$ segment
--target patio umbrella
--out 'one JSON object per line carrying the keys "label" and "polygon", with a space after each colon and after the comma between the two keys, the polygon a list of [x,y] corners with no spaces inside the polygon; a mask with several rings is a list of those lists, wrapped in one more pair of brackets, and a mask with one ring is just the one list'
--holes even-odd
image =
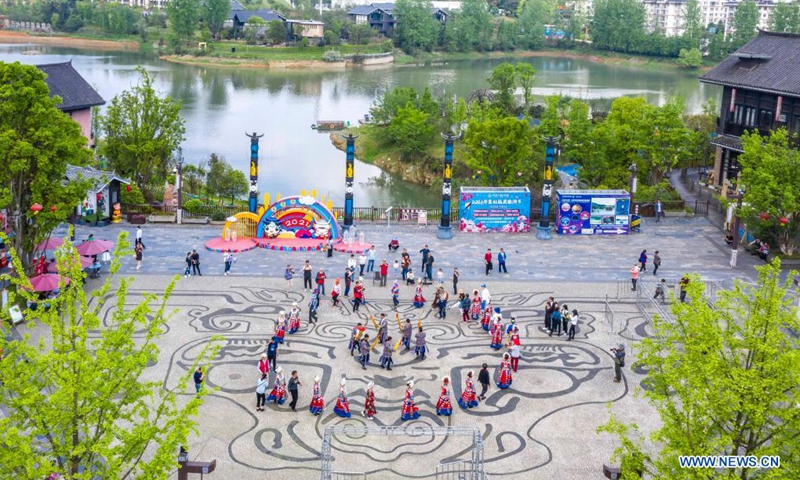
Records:
{"label": "patio umbrella", "polygon": [[[33,287],[33,291],[38,292],[45,292],[55,290],[59,288],[59,283],[61,279],[61,275],[46,273],[31,278],[30,280]],[[65,278],[65,284],[69,284],[69,278]]]}
{"label": "patio umbrella", "polygon": [[[85,269],[86,268],[93,264],[93,259],[89,257],[80,256],[80,261],[81,267]],[[50,262],[47,267],[47,271],[51,273],[58,273],[58,262]]]}
{"label": "patio umbrella", "polygon": [[76,249],[80,255],[85,256],[91,256],[98,255],[105,252],[109,251],[114,248],[114,243],[109,241],[101,240],[93,240],[89,241],[86,241],[77,246]]}
{"label": "patio umbrella", "polygon": [[50,250],[54,250],[62,246],[64,241],[64,238],[56,238],[50,237],[49,239],[43,242],[38,245],[37,250],[42,251]]}

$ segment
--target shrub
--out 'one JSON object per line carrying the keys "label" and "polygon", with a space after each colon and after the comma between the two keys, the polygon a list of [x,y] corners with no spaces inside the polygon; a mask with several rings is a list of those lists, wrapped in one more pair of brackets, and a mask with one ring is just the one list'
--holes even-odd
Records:
{"label": "shrub", "polygon": [[204,206],[202,201],[198,199],[191,199],[183,203],[183,209],[184,209],[191,213],[200,213],[203,209]]}
{"label": "shrub", "polygon": [[385,53],[392,52],[394,48],[393,44],[391,40],[385,40],[385,41],[381,43],[381,51]]}
{"label": "shrub", "polygon": [[328,50],[324,52],[323,56],[323,60],[327,62],[337,62],[342,60],[342,56],[340,52],[337,50]]}
{"label": "shrub", "polygon": [[145,203],[145,198],[141,190],[134,184],[130,184],[130,191],[128,191],[127,186],[123,185],[121,189],[120,196],[121,203],[128,204],[139,205]]}
{"label": "shrub", "polygon": [[222,211],[216,211],[211,215],[211,219],[214,221],[225,221],[227,217],[226,218],[226,214]]}

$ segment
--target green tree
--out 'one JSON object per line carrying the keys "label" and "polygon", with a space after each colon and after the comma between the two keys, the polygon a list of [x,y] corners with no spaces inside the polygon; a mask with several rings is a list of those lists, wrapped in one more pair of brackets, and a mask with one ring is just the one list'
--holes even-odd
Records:
{"label": "green tree", "polygon": [[[32,66],[0,62],[0,156],[2,163],[0,170],[0,209],[6,209],[14,235],[9,243],[20,255],[26,268],[31,265],[36,246],[50,235],[51,231],[65,220],[72,210],[85,197],[88,186],[87,182],[64,183],[67,165],[86,165],[92,157],[91,151],[86,148],[86,140],[81,131],[80,126],[56,107],[62,100],[58,97],[50,97],[44,73]],[[36,202],[44,207],[40,213],[35,214],[29,209]]]}
{"label": "green tree", "polygon": [[[796,404],[800,389],[800,376],[794,365],[800,364],[800,346],[794,333],[800,328],[795,296],[789,293],[792,274],[782,284],[779,260],[757,268],[759,278],[754,286],[735,281],[733,290],[718,292],[716,299],[706,301],[702,297],[704,287],[698,276],[693,276],[687,290],[692,302],[673,304],[673,322],[657,316],[651,321],[652,336],[645,338],[637,349],[635,367],[648,369],[644,396],[657,412],[660,426],[646,440],[639,435],[637,425],[624,425],[614,417],[598,430],[620,437],[620,445],[615,452],[626,478],[681,479],[787,479],[800,477],[800,445],[797,441],[800,419]],[[683,455],[734,456],[780,455],[781,469],[767,470],[742,468],[716,469],[682,469],[678,457]]]}
{"label": "green tree", "polygon": [[516,83],[516,71],[514,65],[504,62],[494,68],[488,80],[490,87],[496,91],[496,103],[501,109],[510,114],[514,112],[516,105],[514,95]]}
{"label": "green tree", "polygon": [[346,23],[346,28],[349,41],[352,44],[368,44],[371,38],[372,38],[376,35],[376,31],[373,29],[366,23],[357,24],[353,22]]}
{"label": "green tree", "polygon": [[254,45],[258,42],[259,38],[263,38],[264,34],[260,33],[265,24],[264,20],[256,16],[251,16],[248,20],[245,26],[245,40],[248,45]]}
{"label": "green tree", "polygon": [[696,68],[702,65],[702,53],[698,48],[694,47],[689,50],[685,49],[681,49],[679,55],[677,62],[680,66],[690,68]]}
{"label": "green tree", "polygon": [[734,14],[733,25],[733,33],[731,37],[731,51],[736,50],[740,48],[755,37],[757,33],[757,29],[759,18],[758,8],[755,2],[751,0],[747,0],[739,3]]}
{"label": "green tree", "polygon": [[237,198],[240,198],[249,192],[249,181],[243,172],[234,168],[227,164],[225,164],[219,184],[220,196],[226,198],[230,198],[230,203],[233,204]]}
{"label": "green tree", "polygon": [[425,0],[398,0],[395,4],[394,15],[397,20],[397,25],[394,31],[394,38],[397,46],[410,54],[421,50],[430,51],[437,45],[441,28],[439,23],[434,19],[431,13],[432,9],[430,2]]}
{"label": "green tree", "polygon": [[217,197],[221,196],[224,185],[224,180],[226,169],[229,166],[223,157],[219,157],[216,153],[212,153],[208,161],[208,167],[206,171],[206,180],[205,184],[206,188],[206,197],[207,201],[211,197]]}
{"label": "green tree", "polygon": [[399,147],[404,160],[408,160],[423,154],[433,139],[434,133],[434,127],[429,121],[430,115],[416,108],[413,105],[409,104],[405,107],[398,108],[397,114],[386,129],[390,140]]}
{"label": "green tree", "polygon": [[500,20],[498,24],[497,32],[497,36],[495,48],[499,50],[512,51],[516,49],[518,41],[518,28],[515,22]]}
{"label": "green tree", "polygon": [[412,87],[396,87],[392,90],[387,90],[381,98],[370,108],[370,113],[377,123],[389,123],[396,115],[399,108],[407,106],[409,103],[415,106],[419,104],[419,97],[417,91]]}
{"label": "green tree", "polygon": [[200,17],[200,6],[198,0],[171,0],[167,5],[167,14],[170,28],[174,35],[182,40],[187,44],[192,42]]}
{"label": "green tree", "polygon": [[530,102],[532,97],[532,89],[535,82],[535,69],[531,64],[524,62],[517,62],[514,67],[516,80],[523,92],[524,106],[526,110],[530,106]]}
{"label": "green tree", "polygon": [[782,128],[772,132],[769,137],[761,137],[757,131],[741,136],[744,153],[737,158],[742,167],[741,179],[745,189],[743,215],[754,218],[763,211],[769,214],[773,223],[782,219],[786,220],[785,226],[779,226],[778,240],[781,251],[787,255],[792,255],[796,248],[796,239],[800,225],[800,152],[790,145],[791,136]]}
{"label": "green tree", "polygon": [[163,97],[154,89],[152,76],[143,68],[137,67],[140,78],[139,83],[131,89],[123,92],[112,100],[101,122],[105,134],[104,153],[110,160],[110,164],[117,173],[134,181],[141,187],[147,186],[154,173],[164,177],[170,167],[174,152],[184,139],[185,128],[183,120],[180,115],[181,103],[168,97]]}
{"label": "green tree", "polygon": [[286,39],[287,32],[285,24],[279,20],[273,20],[268,23],[266,37],[267,41],[272,44],[278,44],[284,42]]}
{"label": "green tree", "polygon": [[585,159],[589,158],[592,154],[593,147],[591,141],[591,135],[593,127],[589,114],[589,105],[579,100],[573,99],[568,104],[566,108],[566,120],[564,130],[564,137],[562,143],[562,157],[570,161],[581,164]]}
{"label": "green tree", "polygon": [[538,163],[533,154],[532,134],[527,121],[517,119],[513,117],[504,117],[482,121],[471,120],[464,136],[466,163],[481,185],[500,186],[510,186],[533,183],[536,179],[537,168]]}
{"label": "green tree", "polygon": [[182,180],[189,194],[198,195],[203,191],[204,183],[207,174],[205,161],[198,165],[188,164],[183,165],[182,170]]}
{"label": "green tree", "polygon": [[522,5],[520,14],[517,23],[519,31],[521,45],[530,50],[537,50],[543,48],[545,41],[544,34],[545,30],[545,26],[548,22],[549,17],[545,3],[540,0],[529,0]]}
{"label": "green tree", "polygon": [[716,25],[712,25],[709,29],[709,31],[706,36],[707,43],[706,50],[708,53],[708,57],[713,60],[720,60],[726,57],[730,51],[728,43],[725,39],[725,34],[724,25],[720,20]]}
{"label": "green tree", "polygon": [[491,37],[493,30],[488,5],[485,0],[464,0],[461,4],[461,9],[453,14],[452,21],[448,22],[446,29],[446,45],[450,51],[465,51],[476,50],[480,51],[489,49],[491,45]]}
{"label": "green tree", "polygon": [[215,39],[218,39],[219,32],[221,31],[230,14],[230,4],[229,0],[206,0],[202,8],[202,17]]}
{"label": "green tree", "polygon": [[422,94],[419,99],[418,106],[420,110],[426,113],[433,119],[440,116],[440,109],[438,104],[434,98],[428,86],[426,86]]}
{"label": "green tree", "polygon": [[769,30],[774,32],[791,33],[800,34],[800,5],[796,3],[786,3],[778,2],[775,6],[770,16]]}
{"label": "green tree", "polygon": [[684,31],[683,36],[684,42],[692,49],[696,48],[699,49],[701,44],[701,40],[703,32],[703,28],[699,4],[697,0],[691,0],[686,3],[683,11],[682,26]]}
{"label": "green tree", "polygon": [[637,51],[639,43],[647,37],[645,30],[645,10],[643,4],[635,0],[598,0],[595,4],[592,31],[593,44],[596,48],[627,53]]}
{"label": "green tree", "polygon": [[[189,394],[187,384],[195,368],[210,361],[217,354],[213,341],[200,351],[191,368],[168,387],[160,381],[146,380],[144,373],[148,364],[159,358],[158,344],[169,319],[167,304],[177,277],[160,296],[147,294],[133,307],[129,302],[128,293],[134,280],[126,278],[115,279],[122,256],[131,254],[126,232],[119,236],[110,269],[112,274],[100,288],[90,293],[82,287],[85,276],[76,251],[69,242],[55,254],[61,274],[72,281],[62,284],[60,296],[47,300],[51,307],[25,311],[28,320],[39,324],[44,337],[35,342],[29,333],[19,340],[0,334],[2,381],[0,387],[5,414],[0,418],[0,478],[41,479],[56,473],[66,480],[83,480],[91,478],[123,479],[168,478],[176,469],[176,453],[196,429],[196,416],[206,394],[205,389]],[[27,276],[6,275],[2,278],[16,287],[17,295],[12,293],[12,304],[19,300],[39,301]],[[17,268],[22,266],[12,249],[12,260]],[[108,300],[109,315],[104,317],[101,309]]]}

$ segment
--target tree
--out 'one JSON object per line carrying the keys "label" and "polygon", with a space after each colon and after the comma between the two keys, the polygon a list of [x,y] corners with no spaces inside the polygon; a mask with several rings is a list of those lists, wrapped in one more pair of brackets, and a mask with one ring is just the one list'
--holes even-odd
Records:
{"label": "tree", "polygon": [[488,5],[485,0],[464,0],[461,4],[461,9],[453,15],[446,28],[446,42],[449,50],[454,51],[486,50],[490,48],[493,28],[491,24],[491,15],[488,9]]}
{"label": "tree", "polygon": [[203,6],[203,10],[202,15],[205,22],[215,39],[217,39],[220,31],[221,31],[230,14],[230,2],[227,0],[206,0]]}
{"label": "tree", "polygon": [[545,40],[544,34],[545,30],[545,24],[547,24],[549,16],[543,1],[535,0],[529,0],[523,5],[517,22],[519,33],[522,38],[521,43],[524,47],[530,50],[535,50],[540,49],[544,46]]}
{"label": "tree", "polygon": [[186,43],[191,43],[200,17],[200,8],[198,0],[171,0],[167,5],[167,15],[170,27],[175,36],[181,39]]}
{"label": "tree", "polygon": [[680,49],[679,57],[677,62],[680,66],[690,68],[696,68],[702,65],[702,54],[698,48],[694,47],[689,50],[685,49]]}
{"label": "tree", "polygon": [[683,11],[682,26],[684,31],[683,36],[684,42],[691,48],[700,48],[703,31],[703,28],[699,4],[697,0],[691,0],[686,3]]}
{"label": "tree", "polygon": [[627,53],[637,51],[638,43],[646,38],[645,25],[645,10],[643,4],[635,0],[599,0],[595,2],[592,32],[593,44],[598,48]]}
{"label": "tree", "polygon": [[188,164],[183,165],[182,170],[182,179],[189,194],[198,195],[203,191],[204,181],[207,174],[205,161],[198,165]]}
{"label": "tree", "polygon": [[721,21],[709,28],[709,32],[706,36],[707,42],[706,50],[708,53],[708,57],[713,60],[720,60],[729,54],[729,47],[728,42],[725,41],[725,30],[724,25]]}
{"label": "tree", "polygon": [[[759,278],[754,286],[736,280],[732,290],[719,292],[716,299],[706,301],[702,296],[705,288],[697,275],[693,276],[687,290],[692,303],[675,303],[673,307],[674,322],[657,316],[651,322],[653,335],[643,340],[637,350],[635,367],[649,370],[643,395],[659,414],[660,426],[649,437],[650,443],[645,446],[636,425],[626,425],[613,418],[598,430],[619,436],[621,442],[614,454],[621,462],[624,478],[683,479],[735,479],[748,480],[762,478],[788,479],[800,477],[800,445],[797,441],[800,419],[796,404],[800,389],[800,377],[794,365],[800,364],[800,346],[794,333],[799,329],[795,294],[789,294],[794,271],[782,284],[779,260],[757,268]],[[780,455],[782,468],[773,470],[749,468],[682,469],[678,456],[721,456]]]}
{"label": "tree", "polygon": [[[58,97],[50,97],[44,73],[32,66],[0,62],[0,156],[2,163],[0,170],[0,209],[6,210],[14,234],[8,243],[20,254],[26,269],[31,263],[37,245],[49,236],[51,231],[66,219],[72,210],[85,197],[89,184],[83,181],[64,183],[67,165],[86,165],[92,157],[91,151],[86,148],[86,138],[82,135],[80,126],[56,107],[62,100]],[[44,207],[37,215],[29,209],[35,202]]]}
{"label": "tree", "polygon": [[562,157],[572,162],[581,163],[592,154],[591,134],[592,130],[592,123],[589,117],[589,105],[573,98],[566,107],[566,124],[564,128],[564,138],[562,144]]}
{"label": "tree", "polygon": [[783,3],[779,2],[775,6],[770,16],[769,30],[774,32],[791,33],[800,34],[800,6],[796,3]]}
{"label": "tree", "polygon": [[413,105],[409,104],[405,107],[398,108],[397,114],[386,129],[390,140],[399,148],[404,160],[423,154],[433,138],[434,132],[434,126],[428,122],[430,115],[416,108]]}
{"label": "tree", "polygon": [[420,50],[431,51],[437,43],[441,27],[431,14],[432,8],[430,2],[423,0],[398,0],[395,4],[394,15],[397,19],[397,24],[394,31],[395,44],[407,53],[413,53]]}
{"label": "tree", "polygon": [[[205,389],[189,394],[187,384],[196,366],[212,360],[216,353],[215,341],[200,350],[191,368],[172,386],[142,378],[147,365],[160,357],[158,343],[169,319],[167,304],[177,277],[160,297],[148,294],[133,307],[127,302],[133,279],[121,278],[116,283],[110,275],[104,285],[90,294],[83,288],[84,274],[76,250],[67,242],[55,253],[61,274],[72,281],[61,285],[59,296],[47,300],[51,307],[25,311],[27,318],[40,324],[44,337],[35,342],[28,333],[21,340],[0,334],[3,380],[0,385],[4,414],[0,419],[0,478],[48,479],[54,472],[69,480],[94,478],[125,479],[168,478],[175,471],[177,451],[196,429],[196,415],[206,393]],[[21,296],[30,301],[42,302],[35,293],[27,293],[31,287],[28,277],[6,275],[2,278],[17,287],[12,304]],[[131,254],[126,233],[121,233],[110,268],[112,275],[119,271],[122,256]],[[107,298],[111,304],[106,318],[100,312]],[[16,267],[22,267],[13,249],[12,260]]]}
{"label": "tree", "polygon": [[516,108],[516,104],[514,96],[516,72],[514,66],[507,62],[503,62],[494,68],[488,80],[490,87],[497,92],[497,98],[496,102],[498,106],[506,112],[512,114]]}
{"label": "tree", "polygon": [[466,147],[466,163],[482,185],[499,186],[510,186],[533,183],[536,179],[537,161],[533,156],[532,134],[527,121],[517,119],[513,117],[502,117],[483,121],[471,120],[464,136],[464,143]]}
{"label": "tree", "polygon": [[348,37],[351,44],[368,44],[370,39],[376,35],[376,31],[370,27],[368,23],[357,24],[352,22],[346,25]]}
{"label": "tree", "polygon": [[779,232],[778,240],[781,251],[787,255],[792,255],[796,248],[795,240],[800,229],[800,152],[790,146],[791,136],[782,128],[772,132],[769,137],[763,137],[756,131],[741,136],[744,153],[737,158],[742,167],[741,178],[745,188],[742,215],[755,218],[762,212],[769,214],[768,222],[777,223]]}
{"label": "tree", "polygon": [[206,180],[205,184],[206,188],[206,198],[220,196],[224,185],[224,180],[227,163],[223,157],[219,157],[216,153],[212,153],[208,161],[208,167],[206,175]]}
{"label": "tree", "polygon": [[740,48],[751,40],[756,36],[759,17],[758,7],[755,2],[751,0],[747,0],[739,3],[734,14],[733,25],[733,33],[730,40],[731,44],[731,51],[736,50]]}
{"label": "tree", "polygon": [[382,98],[377,101],[375,105],[370,109],[370,113],[378,124],[389,123],[395,116],[399,108],[407,106],[408,104],[419,105],[419,95],[413,87],[395,87],[394,90],[387,90],[384,94]]}
{"label": "tree", "polygon": [[524,106],[526,110],[529,106],[532,95],[532,89],[535,82],[535,69],[531,64],[524,62],[520,62],[515,64],[514,68],[515,72],[515,76],[519,87],[523,90]]}
{"label": "tree", "polygon": [[285,24],[280,20],[273,20],[268,22],[266,36],[267,41],[272,44],[276,44],[283,43],[286,39],[287,32]]}
{"label": "tree", "polygon": [[227,164],[225,164],[222,176],[219,183],[219,192],[221,197],[230,198],[232,205],[236,198],[240,198],[249,192],[249,181],[243,172],[234,168]]}
{"label": "tree", "polygon": [[165,176],[171,164],[173,153],[180,145],[184,138],[185,129],[183,120],[180,115],[181,103],[168,97],[163,97],[156,92],[153,85],[153,79],[143,67],[137,67],[140,78],[139,83],[131,89],[123,92],[113,99],[101,121],[105,137],[104,153],[110,160],[111,166],[117,173],[134,181],[139,187],[146,187],[154,174]]}

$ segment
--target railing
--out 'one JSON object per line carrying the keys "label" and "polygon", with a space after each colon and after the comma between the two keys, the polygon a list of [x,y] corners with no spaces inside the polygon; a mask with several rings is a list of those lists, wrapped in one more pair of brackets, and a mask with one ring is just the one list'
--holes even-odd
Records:
{"label": "railing", "polygon": [[[402,223],[404,222],[417,223],[420,211],[426,211],[427,223],[439,222],[441,218],[441,208],[402,208],[393,208],[389,215],[389,221]],[[353,210],[353,216],[355,221],[360,221],[383,222],[387,221],[386,207],[355,207]],[[460,216],[459,215],[460,211],[458,207],[451,208],[451,224],[457,227]],[[538,208],[533,208],[529,220],[532,222],[538,222],[541,210]],[[333,210],[334,215],[341,220],[344,218],[344,207],[334,207]],[[551,214],[550,219],[554,220],[553,209],[551,209]]]}
{"label": "railing", "polygon": [[[709,210],[710,201],[696,200],[692,202],[686,202],[683,200],[676,201],[662,201],[662,209],[668,216],[670,211],[684,211],[688,207],[696,215],[707,215]],[[655,217],[655,202],[634,202],[632,212],[644,217]]]}

